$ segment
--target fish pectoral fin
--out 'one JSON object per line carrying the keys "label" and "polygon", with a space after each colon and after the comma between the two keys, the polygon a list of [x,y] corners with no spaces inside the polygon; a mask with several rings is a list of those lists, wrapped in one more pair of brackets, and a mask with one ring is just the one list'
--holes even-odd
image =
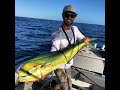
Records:
{"label": "fish pectoral fin", "polygon": [[47,63],[43,65],[40,67],[45,67],[51,65],[51,63]]}

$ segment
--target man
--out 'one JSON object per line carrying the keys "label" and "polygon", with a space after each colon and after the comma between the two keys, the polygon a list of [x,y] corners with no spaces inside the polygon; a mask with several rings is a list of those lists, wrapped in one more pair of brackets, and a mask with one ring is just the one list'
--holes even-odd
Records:
{"label": "man", "polygon": [[[63,24],[62,25],[59,29],[59,30],[52,34],[52,45],[51,49],[52,53],[54,51],[58,51],[63,49],[71,45],[71,44],[75,44],[77,42],[75,41],[81,40],[87,44],[89,42],[89,38],[87,38],[80,32],[76,26],[72,26],[73,23],[77,15],[76,11],[74,7],[70,5],[68,5],[64,7],[62,15],[63,20]],[[59,90],[59,86],[60,88],[60,90],[72,90],[71,72],[71,69],[70,68],[73,63],[73,58],[70,62],[62,66],[54,71],[56,75],[58,78],[58,84],[55,85],[54,90]]]}

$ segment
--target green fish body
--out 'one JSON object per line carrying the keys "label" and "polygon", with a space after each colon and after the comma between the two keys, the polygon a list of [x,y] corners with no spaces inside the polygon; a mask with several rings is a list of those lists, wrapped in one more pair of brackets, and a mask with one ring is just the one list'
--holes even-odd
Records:
{"label": "green fish body", "polygon": [[[27,61],[25,61],[27,62],[23,64],[18,73],[18,74],[20,78],[19,77],[19,82],[24,82],[35,81],[41,78],[47,74],[62,66],[63,65],[68,63],[85,45],[85,43],[83,42],[79,42],[81,43],[78,43],[62,50],[48,53],[48,54],[41,55],[32,59],[31,59]],[[96,39],[93,39],[95,38],[91,39],[91,41]]]}

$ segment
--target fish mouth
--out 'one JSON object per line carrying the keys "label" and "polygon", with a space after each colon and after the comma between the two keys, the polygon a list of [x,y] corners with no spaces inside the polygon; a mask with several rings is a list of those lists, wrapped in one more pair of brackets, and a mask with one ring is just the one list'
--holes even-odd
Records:
{"label": "fish mouth", "polygon": [[[35,78],[31,76],[23,76],[21,77],[20,77],[18,81],[21,82],[34,82],[38,80],[40,78]],[[31,78],[33,79],[28,79]]]}
{"label": "fish mouth", "polygon": [[[19,75],[19,81],[22,82],[35,81],[39,79],[40,77],[32,73],[30,73],[30,72],[23,69],[20,70],[24,73],[26,74],[24,75]],[[26,78],[34,78],[34,80],[30,80]]]}

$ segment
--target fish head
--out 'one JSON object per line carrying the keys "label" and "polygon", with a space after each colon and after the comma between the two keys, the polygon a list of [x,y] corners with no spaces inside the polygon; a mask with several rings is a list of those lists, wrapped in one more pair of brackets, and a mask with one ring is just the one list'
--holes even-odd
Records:
{"label": "fish head", "polygon": [[34,66],[30,69],[29,70],[24,68],[23,66],[21,69],[20,69],[18,74],[19,78],[19,82],[27,82],[36,81],[42,77],[41,69],[41,65],[38,65]]}

